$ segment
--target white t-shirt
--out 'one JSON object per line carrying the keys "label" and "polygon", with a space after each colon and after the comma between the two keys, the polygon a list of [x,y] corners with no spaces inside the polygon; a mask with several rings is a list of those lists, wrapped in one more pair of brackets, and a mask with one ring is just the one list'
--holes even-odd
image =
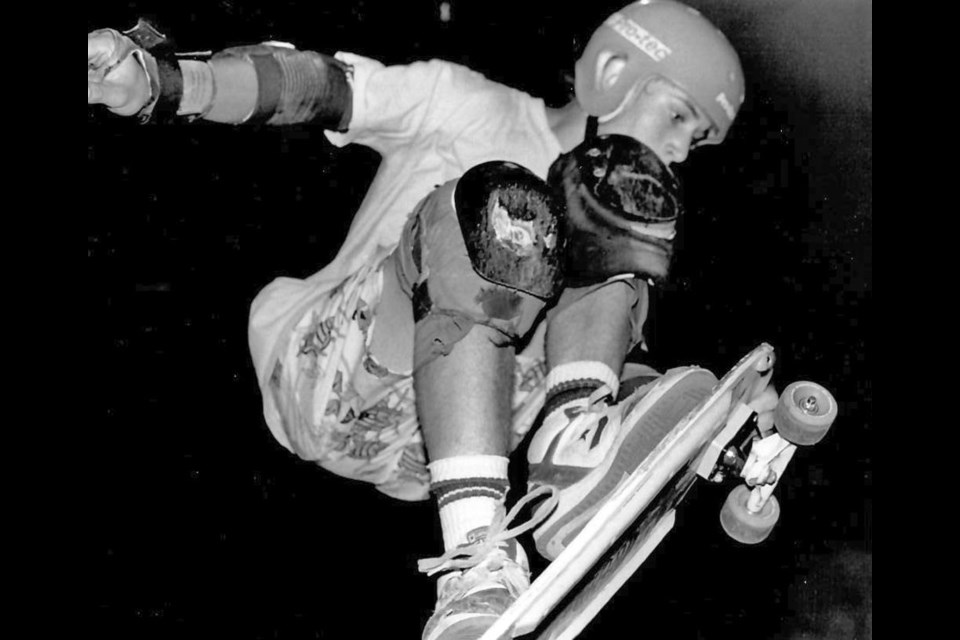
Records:
{"label": "white t-shirt", "polygon": [[405,221],[417,203],[437,186],[458,177],[474,165],[493,160],[515,161],[545,179],[551,163],[563,152],[548,124],[544,101],[492,81],[465,67],[437,60],[401,66],[385,66],[371,59],[340,52],[335,57],[353,66],[353,114],[347,133],[326,133],[332,143],[339,146],[354,143],[370,146],[384,157],[337,257],[322,270],[305,279],[278,278],[265,287],[253,301],[248,330],[249,343],[261,388],[265,389],[278,353],[291,329],[311,303],[363,268],[385,258],[398,244]]}

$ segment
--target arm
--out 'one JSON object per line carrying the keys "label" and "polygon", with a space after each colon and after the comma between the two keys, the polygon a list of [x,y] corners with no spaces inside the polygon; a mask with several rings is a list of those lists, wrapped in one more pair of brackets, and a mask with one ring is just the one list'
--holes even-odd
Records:
{"label": "arm", "polygon": [[119,115],[138,115],[141,121],[169,119],[175,116],[198,117],[212,121],[237,124],[251,122],[279,125],[312,122],[331,130],[345,131],[351,119],[352,95],[349,66],[327,55],[309,51],[299,51],[290,46],[276,43],[230,48],[215,54],[176,54],[167,39],[142,20],[135,28],[122,34],[112,30],[101,30],[88,35],[88,104],[103,104]]}

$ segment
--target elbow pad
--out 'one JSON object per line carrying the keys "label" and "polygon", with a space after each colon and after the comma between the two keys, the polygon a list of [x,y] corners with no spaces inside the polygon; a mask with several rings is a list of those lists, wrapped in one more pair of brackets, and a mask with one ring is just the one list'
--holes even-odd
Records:
{"label": "elbow pad", "polygon": [[346,131],[352,114],[352,67],[330,56],[310,51],[300,51],[287,44],[270,42],[258,45],[235,47],[218,52],[212,59],[231,57],[244,59],[254,65],[258,83],[257,107],[248,121],[276,125],[315,123],[332,130]]}

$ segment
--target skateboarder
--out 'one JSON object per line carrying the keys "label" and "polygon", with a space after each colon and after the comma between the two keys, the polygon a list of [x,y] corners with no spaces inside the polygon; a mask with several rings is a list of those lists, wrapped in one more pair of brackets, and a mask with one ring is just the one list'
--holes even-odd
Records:
{"label": "skateboarder", "polygon": [[[439,574],[437,608],[424,629],[424,639],[477,638],[529,583],[529,564],[504,513],[508,455],[525,436],[542,405],[545,419],[530,444],[531,480],[551,499],[537,513],[536,547],[548,556],[582,525],[610,488],[610,473],[628,471],[631,434],[620,430],[616,400],[628,352],[641,342],[650,284],[668,275],[676,215],[670,165],[684,161],[692,147],[723,141],[744,98],[743,77],[735,51],[704,17],[680,3],[659,0],[628,5],[597,28],[576,67],[576,99],[558,110],[458,65],[434,61],[391,67],[347,52],[329,56],[276,43],[229,49],[205,59],[175,57],[160,35],[143,25],[125,34],[105,29],[88,34],[88,102],[143,121],[200,118],[218,122],[315,123],[335,145],[367,144],[384,159],[336,259],[308,279],[279,278],[263,289],[252,305],[248,332],[269,428],[283,447],[336,473],[370,482],[386,494],[406,500],[437,498],[446,554],[421,568]],[[686,387],[702,383],[682,369],[662,375],[633,366],[649,378],[644,403],[651,420],[676,421],[691,408],[680,400]],[[771,411],[777,398],[773,389],[758,409]],[[647,184],[655,184],[653,200],[636,194]],[[509,249],[525,259],[514,264],[501,253]],[[497,230],[493,237],[480,228],[485,222]]]}

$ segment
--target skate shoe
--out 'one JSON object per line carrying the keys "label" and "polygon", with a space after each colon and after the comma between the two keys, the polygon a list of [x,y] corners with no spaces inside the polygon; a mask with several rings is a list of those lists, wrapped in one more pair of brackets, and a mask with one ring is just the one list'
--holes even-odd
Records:
{"label": "skate shoe", "polygon": [[472,533],[468,544],[449,551],[439,558],[420,561],[420,571],[431,575],[443,571],[450,571],[438,578],[438,599],[436,609],[425,626],[422,640],[477,640],[530,585],[530,569],[526,553],[515,537],[538,525],[546,514],[514,529],[506,529],[524,504],[544,494],[552,494],[547,503],[556,504],[552,489],[544,488],[525,496],[504,518],[502,506],[494,523],[488,528]]}
{"label": "skate shoe", "polygon": [[[618,403],[614,403],[608,387],[600,387],[582,407],[552,412],[533,436],[528,453],[530,466],[529,487],[531,492],[547,486],[554,488],[557,507],[533,534],[537,550],[545,559],[554,560],[599,509],[619,485],[624,482],[673,427],[710,393],[717,381],[716,377],[705,369],[689,367],[670,370],[652,382],[639,387]],[[551,504],[544,504],[536,511],[538,516],[553,508]]]}

